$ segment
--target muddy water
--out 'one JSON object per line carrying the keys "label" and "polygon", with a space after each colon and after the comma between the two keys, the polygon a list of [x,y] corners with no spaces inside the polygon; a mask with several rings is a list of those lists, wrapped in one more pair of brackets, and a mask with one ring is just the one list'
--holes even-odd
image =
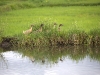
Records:
{"label": "muddy water", "polygon": [[86,47],[70,46],[68,47],[59,47],[48,48],[50,47],[44,48],[33,48],[35,49],[23,48],[21,49],[15,48],[8,50],[6,50],[0,49],[0,75],[100,75],[100,47]]}

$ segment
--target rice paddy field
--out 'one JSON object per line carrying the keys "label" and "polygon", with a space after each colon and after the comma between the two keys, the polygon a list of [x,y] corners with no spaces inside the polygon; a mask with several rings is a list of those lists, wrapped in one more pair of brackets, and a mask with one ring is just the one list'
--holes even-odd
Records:
{"label": "rice paddy field", "polygon": [[[14,9],[16,8],[15,6],[10,8],[10,10],[7,8],[10,11],[6,11],[2,12],[4,7],[5,7],[10,4],[11,6],[11,2],[9,1],[7,5],[5,0],[5,5],[2,4],[0,7],[0,9],[2,9],[0,13],[0,33],[1,39],[2,41],[2,37],[16,37],[21,39],[22,41],[24,38],[24,42],[27,38],[31,38],[33,41],[33,37],[36,41],[41,40],[39,39],[36,40],[36,38],[40,37],[39,38],[43,37],[42,39],[46,39],[44,37],[51,37],[53,33],[55,35],[53,30],[52,29],[54,23],[58,23],[57,24],[56,28],[58,28],[59,24],[63,24],[63,27],[62,25],[60,33],[57,31],[56,30],[57,36],[61,37],[59,38],[61,39],[57,38],[57,40],[58,40],[61,42],[63,35],[64,37],[63,39],[65,39],[66,36],[67,38],[70,33],[75,34],[85,33],[86,34],[84,35],[88,35],[90,41],[92,39],[99,40],[96,42],[100,43],[100,39],[99,39],[100,33],[100,5],[91,5],[91,4],[95,3],[99,4],[100,1],[99,0],[93,1],[88,0],[86,1],[84,0],[80,1],[76,1],[66,0],[67,2],[64,2],[65,0],[62,0],[62,4],[61,1],[54,0],[56,1],[49,0],[43,1],[45,0],[41,0],[41,2],[39,1],[40,6],[36,4],[39,2],[33,2],[33,7],[35,4],[35,8],[31,7],[32,4],[26,8],[23,9],[24,5],[21,9]],[[23,34],[23,30],[25,30],[29,29],[32,24],[36,27],[33,27],[33,31],[32,33],[26,36]],[[40,24],[44,24],[44,29],[43,33],[34,33],[34,31],[36,31],[40,25]],[[90,4],[90,7],[89,5],[84,6],[80,4],[82,3],[85,4]],[[55,37],[56,36],[53,36],[54,39],[51,40],[54,42],[56,41],[54,41]],[[12,4],[14,4],[18,3],[18,1],[16,1]],[[67,5],[70,3],[71,4],[77,4],[75,5]],[[52,31],[49,33],[47,33],[47,30]],[[28,2],[26,1],[22,1],[22,3]],[[75,38],[80,38],[80,37],[75,36]],[[95,35],[98,38],[94,38]],[[75,35],[71,35],[71,37],[73,36]],[[83,37],[82,35],[81,40]],[[74,39],[74,40],[75,41],[77,39]],[[92,40],[91,42],[93,42]],[[78,4],[80,5],[77,5]],[[37,5],[37,8],[36,6]],[[51,6],[52,5],[54,6]],[[88,43],[88,40],[87,41]],[[68,2],[69,1],[69,3]]]}
{"label": "rice paddy field", "polygon": [[31,23],[32,24],[36,25],[42,23],[46,23],[45,21],[49,22],[47,23],[51,23],[55,22],[59,24],[62,23],[63,25],[62,30],[67,31],[71,29],[72,29],[76,28],[80,30],[84,30],[85,32],[89,32],[90,30],[100,28],[100,9],[99,11],[100,6],[72,6],[73,7],[69,6],[71,7],[48,7],[34,8],[21,10],[17,10],[4,13],[0,15],[0,25],[3,30],[3,34],[6,36],[12,36],[16,34],[22,34],[23,36],[22,31],[27,29],[30,28]]}

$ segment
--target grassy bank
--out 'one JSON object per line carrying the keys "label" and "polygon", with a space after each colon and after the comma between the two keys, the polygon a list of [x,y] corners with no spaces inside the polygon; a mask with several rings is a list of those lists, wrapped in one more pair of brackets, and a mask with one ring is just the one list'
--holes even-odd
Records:
{"label": "grassy bank", "polygon": [[[11,11],[3,13],[0,14],[0,25],[1,41],[9,41],[10,38],[10,42],[14,44],[12,45],[25,46],[33,46],[50,45],[65,45],[72,44],[70,45],[79,44],[93,44],[100,45],[100,17],[100,9],[99,11],[100,6],[74,6],[66,7],[59,6],[55,7],[42,7],[36,8],[24,9]],[[23,32],[23,30],[25,30],[29,29],[31,24],[34,24],[33,31],[32,33],[28,35],[24,35]],[[36,32],[39,28],[41,24],[44,24],[42,32]],[[58,30],[59,24],[64,24],[62,25],[60,33]],[[54,22],[55,23],[57,23],[56,29],[53,29]],[[27,3],[27,1],[23,1],[20,3]],[[3,6],[7,5],[5,4],[6,5],[1,5]],[[17,1],[13,2],[16,3],[16,2]],[[10,3],[9,1],[9,3],[8,6]],[[33,2],[36,3],[38,2]],[[58,2],[57,4],[59,4]],[[14,6],[15,8],[15,5]],[[9,39],[6,39],[7,38]]]}

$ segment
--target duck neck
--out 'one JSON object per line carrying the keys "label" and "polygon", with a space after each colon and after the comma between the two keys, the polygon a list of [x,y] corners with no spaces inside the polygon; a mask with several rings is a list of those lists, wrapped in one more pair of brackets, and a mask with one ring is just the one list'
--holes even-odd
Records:
{"label": "duck neck", "polygon": [[32,27],[29,29],[32,30]]}

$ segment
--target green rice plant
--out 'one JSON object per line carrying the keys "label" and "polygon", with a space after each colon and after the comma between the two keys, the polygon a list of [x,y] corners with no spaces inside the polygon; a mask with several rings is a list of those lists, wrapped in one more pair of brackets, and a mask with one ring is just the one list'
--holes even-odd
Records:
{"label": "green rice plant", "polygon": [[[93,6],[95,7],[90,8],[92,7],[51,7],[53,8],[49,7],[37,8],[31,9],[21,10],[17,10],[2,14],[1,16],[0,14],[0,21],[1,19],[0,26],[1,26],[5,25],[5,29],[4,32],[5,36],[9,36],[13,35],[12,36],[16,34],[20,34],[21,32],[31,26],[29,25],[31,24],[35,24],[37,25],[41,23],[38,23],[40,18],[42,24],[43,23],[45,24],[43,25],[49,25],[48,21],[46,24],[46,20],[47,22],[49,17],[50,18],[53,20],[54,20],[53,22],[57,21],[56,22],[59,24],[62,23],[65,25],[62,28],[62,30],[67,31],[71,30],[70,29],[75,27],[76,26],[79,30],[82,30],[87,32],[96,27],[98,27],[99,23],[99,6]],[[75,24],[75,22],[77,22],[76,25]],[[54,24],[52,22],[50,23]],[[83,9],[85,10],[80,10]],[[74,12],[76,11],[77,13]],[[56,12],[55,10],[56,8]],[[77,10],[74,10],[75,9]],[[28,12],[29,11],[31,12]],[[48,13],[45,13],[46,12]],[[76,17],[73,17],[74,16]],[[92,18],[93,17],[95,18]],[[49,20],[50,22],[50,19]],[[42,21],[43,19],[43,22]],[[14,31],[15,30],[17,31]],[[15,32],[12,32],[13,31]]]}
{"label": "green rice plant", "polygon": [[91,32],[87,33],[89,34],[89,38],[88,41],[89,39],[89,44],[94,45],[99,45],[100,43],[100,28],[96,28],[89,31]]}
{"label": "green rice plant", "polygon": [[[36,7],[36,4],[28,1],[14,1],[16,2],[10,1],[3,1],[7,3],[5,4],[3,4],[0,8],[0,13],[7,11],[15,10],[19,9],[32,8]],[[1,3],[3,3],[2,1]]]}
{"label": "green rice plant", "polygon": [[89,31],[89,35],[94,36],[99,36],[100,38],[100,28],[95,28]]}
{"label": "green rice plant", "polygon": [[87,44],[87,40],[88,36],[87,33],[81,30],[73,29],[75,30],[70,30],[66,33],[69,33],[67,34],[69,39],[68,39],[71,44]]}
{"label": "green rice plant", "polygon": [[57,6],[95,6],[100,5],[100,1],[98,0],[91,0],[93,1],[89,0],[80,0],[82,1],[78,0],[13,0],[15,1],[11,0],[6,0],[8,1],[4,0],[3,1],[1,0],[0,3],[0,14],[2,12],[14,10],[18,9],[29,8],[39,7],[50,6],[50,7]]}

